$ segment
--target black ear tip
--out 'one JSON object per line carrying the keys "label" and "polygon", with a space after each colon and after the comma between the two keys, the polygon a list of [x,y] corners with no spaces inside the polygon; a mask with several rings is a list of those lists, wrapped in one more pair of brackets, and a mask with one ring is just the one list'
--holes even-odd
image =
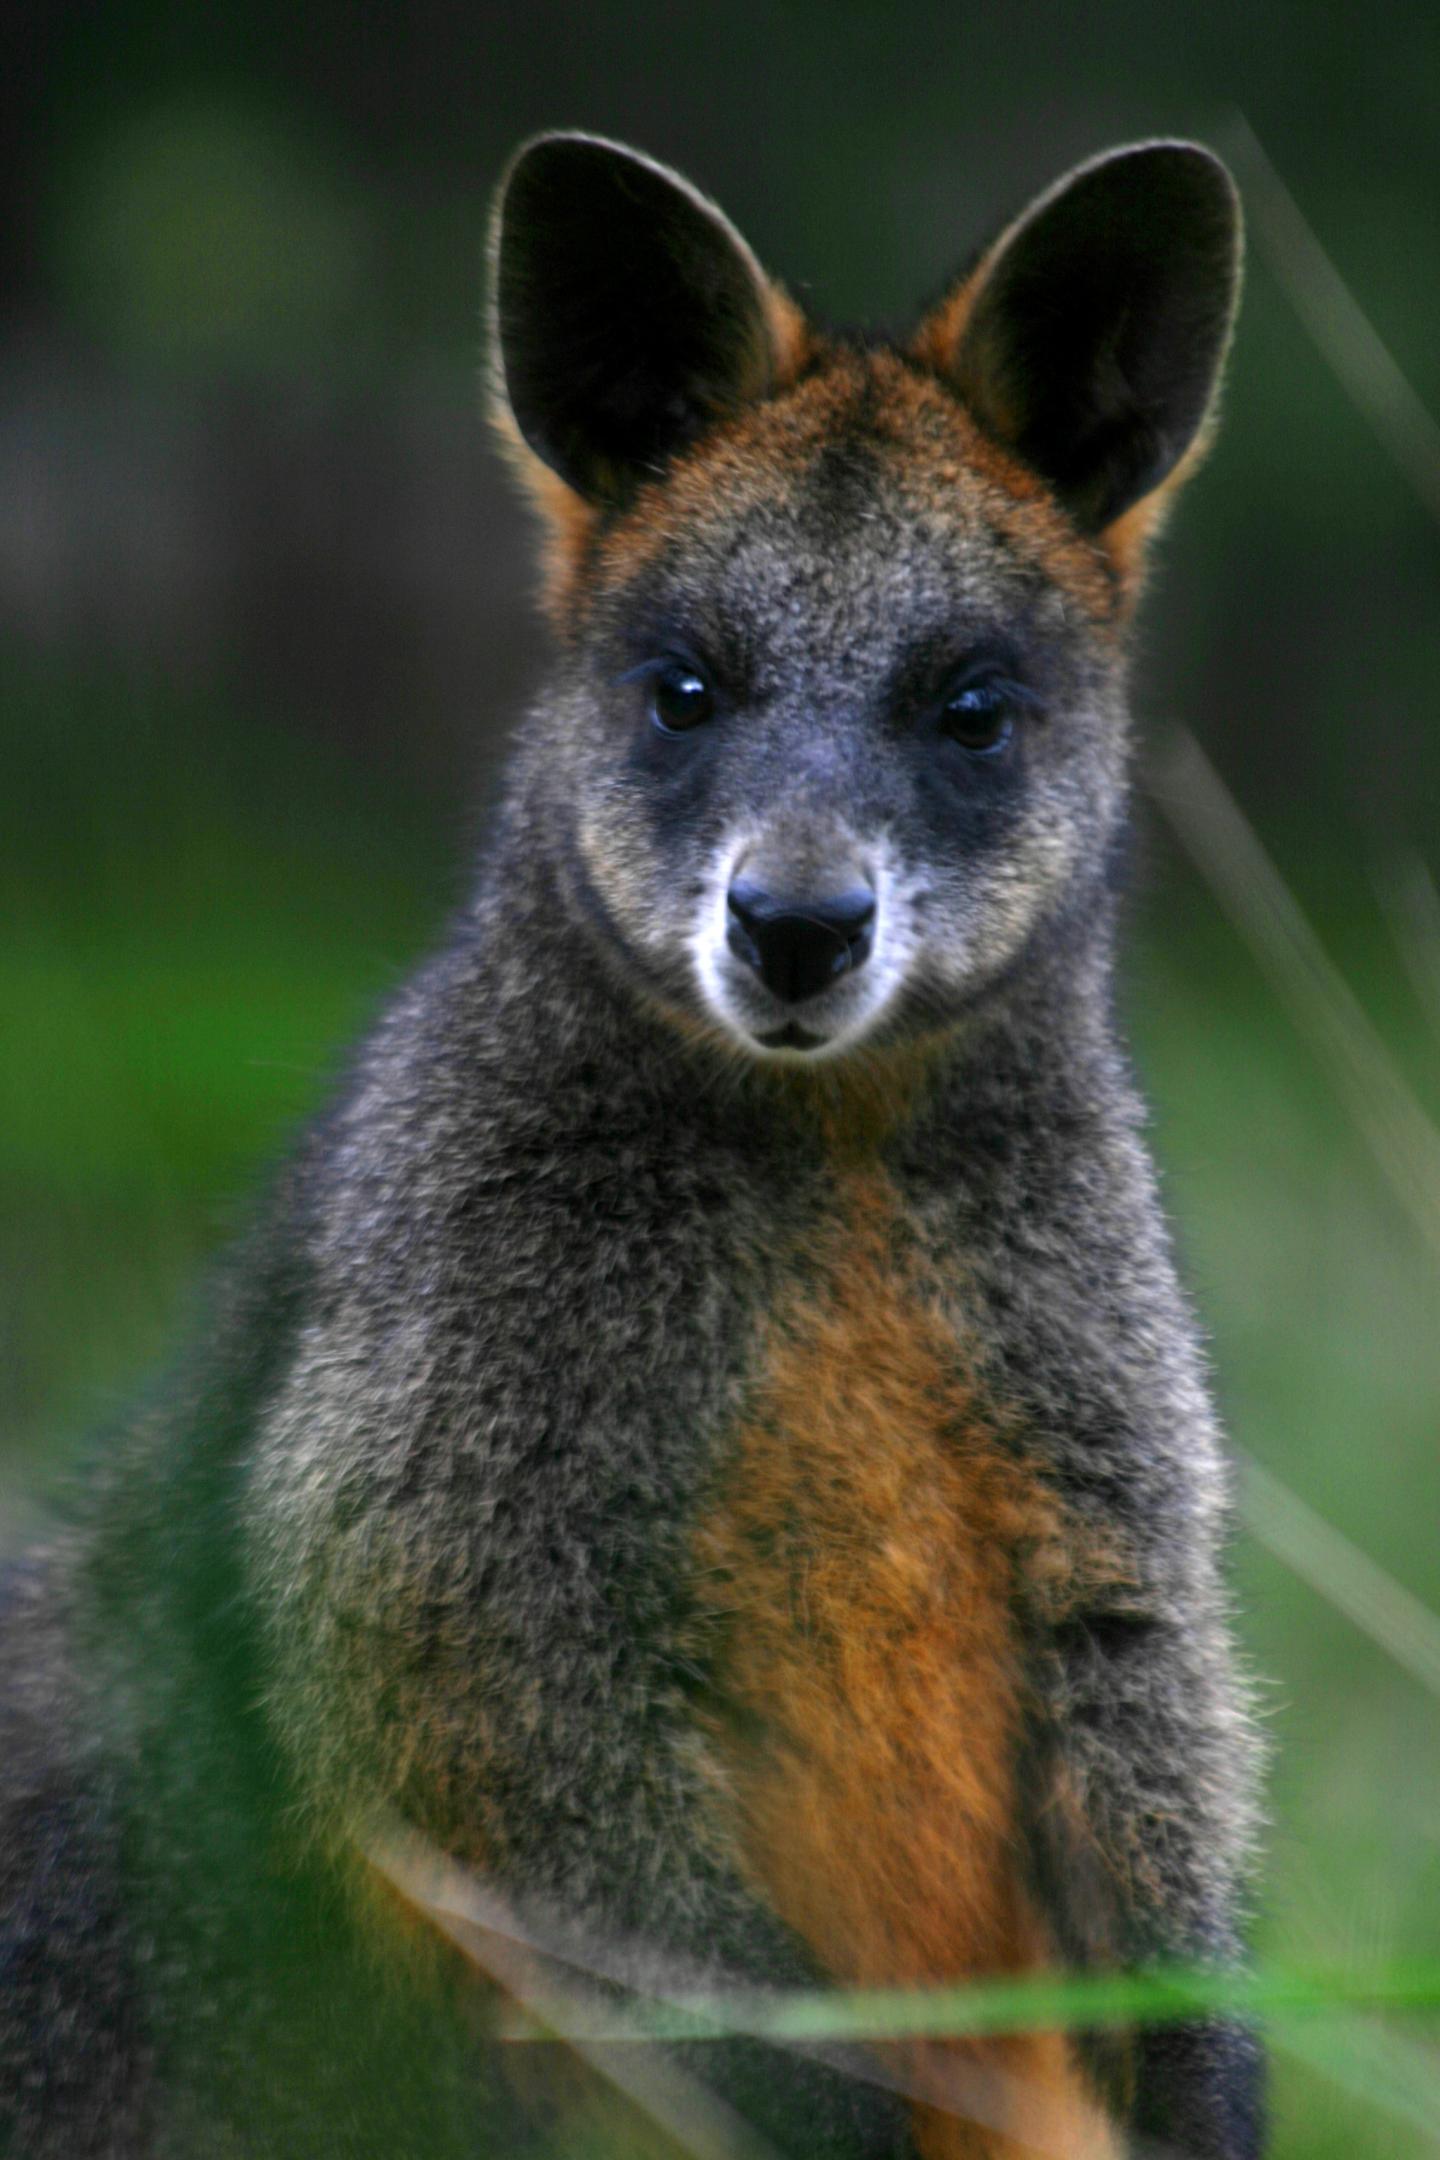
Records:
{"label": "black ear tip", "polygon": [[608,215],[619,207],[616,196],[647,201],[666,193],[667,176],[645,155],[617,142],[578,130],[553,130],[530,137],[514,150],[494,194],[489,231],[489,255],[492,302],[501,323],[539,262],[593,244]]}
{"label": "black ear tip", "polygon": [[[490,253],[493,279],[503,286],[513,274],[526,275],[538,259],[565,255],[586,257],[604,253],[608,237],[641,221],[682,230],[699,226],[720,228],[735,251],[745,254],[744,244],[694,184],[643,152],[607,138],[576,130],[542,132],[522,143],[514,153],[496,190],[490,226]],[[751,272],[758,279],[758,265],[750,263]]]}
{"label": "black ear tip", "polygon": [[1219,155],[1207,146],[1189,138],[1155,137],[1119,146],[1094,160],[1095,166],[1132,160],[1153,161],[1156,165],[1207,176],[1226,185],[1233,186],[1228,169]]}
{"label": "black ear tip", "polygon": [[1235,193],[1233,178],[1221,157],[1205,145],[1187,138],[1151,138],[1115,147],[1080,165],[1072,177],[1122,171],[1140,174],[1170,174]]}
{"label": "black ear tip", "polygon": [[527,139],[513,153],[496,192],[496,227],[554,203],[580,199],[591,193],[658,199],[675,191],[693,193],[687,184],[639,150],[612,140],[580,131],[548,131]]}
{"label": "black ear tip", "polygon": [[528,180],[557,171],[582,170],[588,165],[597,169],[612,160],[644,165],[650,162],[640,153],[615,141],[578,130],[547,130],[530,137],[519,144],[510,157],[500,184],[502,195],[515,179],[522,174]]}
{"label": "black ear tip", "polygon": [[1241,203],[1237,185],[1228,167],[1218,155],[1206,146],[1192,141],[1172,141],[1155,145],[1152,153],[1177,190],[1182,190],[1196,203],[1209,202],[1217,212],[1238,226],[1241,216]]}
{"label": "black ear tip", "polygon": [[1241,201],[1235,181],[1224,161],[1206,146],[1188,139],[1153,139],[1117,148],[1078,168],[1068,184],[1116,199],[1122,196],[1159,218],[1172,217],[1192,231],[1197,227],[1207,228],[1218,242],[1227,238],[1238,251],[1243,223]]}
{"label": "black ear tip", "polygon": [[546,132],[528,139],[515,150],[506,166],[494,196],[492,241],[497,245],[552,195],[569,192],[576,183],[584,184],[587,166],[597,162],[591,155],[598,146],[595,139],[573,132]]}

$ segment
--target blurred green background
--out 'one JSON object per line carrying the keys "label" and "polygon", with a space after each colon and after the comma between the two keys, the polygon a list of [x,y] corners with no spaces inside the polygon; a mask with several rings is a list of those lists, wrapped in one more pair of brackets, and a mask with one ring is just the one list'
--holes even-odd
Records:
{"label": "blurred green background", "polygon": [[[456,896],[504,734],[540,673],[525,531],[476,418],[480,273],[487,198],[510,147],[537,127],[576,124],[637,142],[707,185],[775,270],[823,315],[900,324],[987,229],[1070,163],[1116,140],[1177,131],[1229,151],[1252,200],[1251,268],[1220,446],[1165,545],[1141,647],[1137,706],[1156,740],[1176,720],[1198,735],[1379,1034],[1304,1016],[1308,963],[1283,952],[1269,974],[1214,894],[1244,869],[1215,831],[1186,853],[1148,811],[1127,996],[1182,1248],[1213,1337],[1219,1389],[1237,1441],[1401,1586],[1377,1591],[1383,1633],[1440,1607],[1440,919],[1431,876],[1440,858],[1440,496],[1422,428],[1394,455],[1341,381],[1286,288],[1298,271],[1239,110],[1420,400],[1440,411],[1440,9],[1178,6],[713,5],[343,6],[89,7],[15,0],[0,173],[0,688],[0,1535],[18,1539],[81,1436],[112,1414],[181,1326],[186,1294],[279,1139],[323,1097],[335,1058]],[[1292,1513],[1284,1538],[1310,1582],[1248,1532],[1237,1543],[1237,1592],[1278,1749],[1258,1944],[1264,1958],[1374,1968],[1440,1953],[1440,1726],[1434,1693],[1334,1606],[1350,1561]],[[1295,2027],[1276,2080],[1277,2155],[1440,2154],[1440,2022],[1344,2016]],[[1314,290],[1320,329],[1345,334],[1333,291]],[[1396,1131],[1393,1112],[1391,1064],[1414,1095]]]}

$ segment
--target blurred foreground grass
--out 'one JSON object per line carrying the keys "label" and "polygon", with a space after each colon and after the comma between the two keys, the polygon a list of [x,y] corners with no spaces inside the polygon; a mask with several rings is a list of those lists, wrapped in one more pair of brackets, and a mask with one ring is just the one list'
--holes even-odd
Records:
{"label": "blurred foreground grass", "polygon": [[9,1050],[0,1067],[0,1475],[11,1493],[111,1409],[162,1352],[199,1265],[241,1215],[257,1169],[324,1095],[337,1058],[457,891],[463,837],[401,783],[272,726],[221,726],[207,701],[146,683],[110,684],[22,665],[6,669],[7,743],[0,806],[0,996]]}
{"label": "blurred foreground grass", "polygon": [[[1129,1004],[1142,1067],[1157,1113],[1157,1140],[1188,1277],[1210,1330],[1221,1398],[1232,1438],[1429,1607],[1440,1608],[1440,1277],[1434,1248],[1384,1181],[1316,1059],[1209,900],[1172,865],[1149,893]],[[1272,1822],[1256,1945],[1259,1958],[1281,1966],[1313,1959],[1363,1970],[1440,1951],[1440,1716],[1435,1699],[1257,1541],[1241,1532],[1234,1567],[1243,1636],[1262,1679],[1276,1751],[1270,1793]],[[1276,2154],[1303,2160],[1440,2153],[1440,2016],[1298,2029],[1309,2065],[1282,2054],[1275,2069]],[[1364,862],[1292,832],[1284,861],[1323,937],[1433,1116],[1440,1048],[1402,975]],[[1364,2105],[1336,2085],[1358,2045],[1389,2105]],[[1390,2036],[1418,2043],[1402,2065],[1384,2053]],[[1410,2079],[1418,2070],[1428,2093],[1418,2105]]]}
{"label": "blurred foreground grass", "polygon": [[[165,1351],[198,1270],[240,1212],[259,1165],[318,1101],[347,1042],[431,934],[459,885],[467,825],[389,778],[270,724],[215,727],[211,699],[24,665],[7,669],[7,769],[0,813],[0,1001],[11,1051],[0,1065],[0,1530],[7,1543],[35,1519],[28,1501]],[[1432,1608],[1440,1608],[1440,1311],[1435,1254],[1382,1181],[1327,1077],[1191,871],[1158,844],[1143,883],[1125,995],[1189,1280],[1213,1335],[1220,1392],[1235,1439]],[[1440,1957],[1440,1717],[1434,1700],[1256,1542],[1242,1535],[1236,1553],[1237,1599],[1276,1741],[1272,1833],[1256,1947],[1265,1964],[1378,1971]],[[1435,2154],[1440,2140],[1414,2090],[1440,2094],[1440,2016],[1309,2018],[1301,2062],[1283,2055],[1276,2076],[1277,2155],[1292,2160]],[[1367,872],[1343,839],[1296,830],[1279,837],[1282,859],[1320,931],[1433,1115],[1440,1087],[1440,1046],[1399,966]]]}

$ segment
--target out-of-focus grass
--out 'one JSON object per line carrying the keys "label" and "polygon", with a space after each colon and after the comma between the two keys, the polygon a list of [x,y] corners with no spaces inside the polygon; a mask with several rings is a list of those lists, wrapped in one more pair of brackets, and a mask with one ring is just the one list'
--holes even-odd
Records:
{"label": "out-of-focus grass", "polygon": [[[1221,1395],[1235,1438],[1432,1609],[1440,1605],[1440,1328],[1435,1251],[1386,1185],[1314,1057],[1192,877],[1173,867],[1152,893],[1128,1005],[1157,1113],[1157,1136],[1189,1276],[1211,1333]],[[1236,1578],[1243,1632],[1262,1678],[1276,1750],[1271,1792],[1273,1822],[1256,1943],[1261,1959],[1364,1961],[1434,1955],[1440,1944],[1440,1704],[1269,1553],[1243,1534],[1236,1545]],[[1433,1103],[1440,1062],[1417,1002],[1406,993],[1361,864],[1302,851],[1291,836],[1288,865],[1416,1088]],[[1440,2150],[1440,2136],[1373,2113],[1338,2089],[1312,2039],[1306,2068],[1282,2055],[1276,2069],[1277,2153],[1313,2160],[1372,2152],[1408,2156]],[[1440,2068],[1440,2026],[1432,2018],[1415,2029]]]}
{"label": "out-of-focus grass", "polygon": [[324,1095],[328,1075],[371,1007],[403,970],[457,888],[462,826],[450,830],[405,789],[266,723],[221,728],[209,701],[142,682],[122,687],[30,666],[7,669],[5,778],[0,790],[0,1004],[8,1053],[0,1062],[0,1491],[10,1502],[123,1398],[170,1338],[187,1283],[241,1213],[259,1168]]}
{"label": "out-of-focus grass", "polygon": [[[33,670],[9,678],[0,860],[0,1001],[9,1053],[0,1064],[0,1489],[12,1527],[21,1522],[16,1495],[43,1482],[163,1352],[190,1284],[283,1135],[323,1098],[328,1073],[372,1005],[425,943],[455,887],[466,825],[271,724],[216,730],[206,700]],[[1440,1607],[1440,1333],[1436,1258],[1381,1180],[1331,1082],[1192,873],[1157,850],[1125,990],[1188,1274],[1211,1332],[1220,1392],[1236,1439],[1431,1607]],[[1440,1710],[1421,1688],[1266,1551],[1242,1535],[1236,1553],[1237,1598],[1274,1735],[1273,1822],[1256,1938],[1267,1965],[1378,1968],[1440,1958]],[[1336,2026],[1334,2044],[1278,2061],[1276,2154],[1287,2160],[1434,2154],[1440,2134],[1381,2106],[1389,2040],[1406,2041],[1440,2072],[1437,2020],[1393,2018],[1380,2027]],[[1343,839],[1284,835],[1283,863],[1422,1099],[1435,1107],[1440,1055],[1394,950],[1365,865],[1346,859]]]}

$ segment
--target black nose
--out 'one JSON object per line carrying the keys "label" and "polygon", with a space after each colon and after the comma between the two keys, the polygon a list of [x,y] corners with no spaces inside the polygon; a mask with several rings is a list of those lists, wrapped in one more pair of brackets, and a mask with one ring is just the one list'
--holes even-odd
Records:
{"label": "black nose", "polygon": [[731,951],[753,969],[777,997],[794,1004],[818,994],[842,974],[862,966],[872,951],[876,896],[863,886],[838,895],[812,899],[775,896],[753,882],[738,878],[729,891],[727,941]]}

